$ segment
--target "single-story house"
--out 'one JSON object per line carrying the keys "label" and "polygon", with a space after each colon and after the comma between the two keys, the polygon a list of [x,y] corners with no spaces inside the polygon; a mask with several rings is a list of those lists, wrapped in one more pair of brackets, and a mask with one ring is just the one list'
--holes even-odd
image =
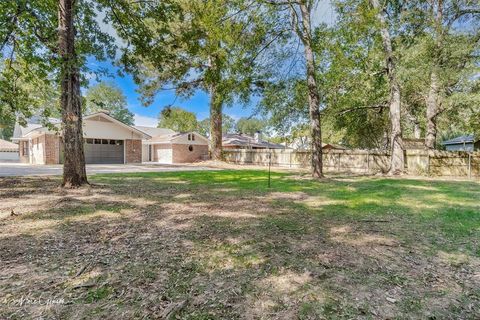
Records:
{"label": "single-story house", "polygon": [[[131,126],[125,124],[117,120],[106,113],[100,112],[83,117],[83,127],[85,154],[86,163],[91,164],[95,163],[106,164],[141,163],[142,140],[150,138],[149,135]],[[41,122],[39,117],[34,117],[30,119],[25,127],[16,124],[12,141],[19,143],[19,152],[20,162],[34,164],[58,164],[63,162],[63,139],[60,128],[60,121],[57,119],[48,119],[48,122],[53,125],[53,128],[46,127]]]}
{"label": "single-story house", "polygon": [[240,134],[227,134],[223,135],[222,140],[222,145],[224,149],[285,149],[286,147],[281,144],[273,143],[262,140],[261,134],[257,132],[254,137],[244,134],[238,133]]}
{"label": "single-story house", "polygon": [[442,142],[442,145],[446,147],[444,148],[448,151],[475,151],[480,150],[480,140],[475,138],[474,135],[464,135]]}
{"label": "single-story house", "polygon": [[[179,134],[169,129],[130,126],[119,121],[104,112],[99,112],[83,117],[83,126],[85,158],[87,164],[109,164],[140,163],[144,161],[150,161],[166,163],[191,162],[200,159],[201,155],[208,153],[208,140],[196,133],[189,133]],[[39,117],[32,117],[25,126],[15,125],[12,141],[18,143],[20,162],[34,164],[58,164],[63,162],[63,145],[59,119],[47,119],[53,128],[44,126]],[[156,149],[162,149],[162,152],[157,152]],[[164,154],[170,154],[170,157]]]}
{"label": "single-story house", "polygon": [[19,146],[16,144],[6,140],[0,139],[0,161],[18,161],[19,159]]}
{"label": "single-story house", "polygon": [[[152,162],[168,164],[177,163],[188,163],[197,161],[208,157],[208,139],[195,132],[191,132],[179,133],[172,131],[169,133],[162,132],[161,130],[168,130],[170,129],[153,128],[149,128],[157,130],[145,130],[154,135],[151,139],[142,140],[142,162]],[[161,133],[157,135],[153,134]]]}

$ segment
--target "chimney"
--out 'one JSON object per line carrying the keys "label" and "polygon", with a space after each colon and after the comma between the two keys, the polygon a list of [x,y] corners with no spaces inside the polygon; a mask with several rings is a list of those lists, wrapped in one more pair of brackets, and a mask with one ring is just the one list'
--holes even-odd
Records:
{"label": "chimney", "polygon": [[261,131],[256,131],[254,135],[254,140],[257,144],[258,143],[262,142],[262,135]]}

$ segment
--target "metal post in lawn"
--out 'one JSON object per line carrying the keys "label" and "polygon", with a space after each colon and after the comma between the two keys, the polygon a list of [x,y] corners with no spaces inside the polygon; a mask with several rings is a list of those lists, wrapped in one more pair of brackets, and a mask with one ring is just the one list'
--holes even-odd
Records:
{"label": "metal post in lawn", "polygon": [[269,160],[268,165],[268,188],[272,187],[271,186],[271,152],[269,152],[268,157]]}
{"label": "metal post in lawn", "polygon": [[471,153],[468,153],[468,178],[471,179],[471,163],[472,157]]}

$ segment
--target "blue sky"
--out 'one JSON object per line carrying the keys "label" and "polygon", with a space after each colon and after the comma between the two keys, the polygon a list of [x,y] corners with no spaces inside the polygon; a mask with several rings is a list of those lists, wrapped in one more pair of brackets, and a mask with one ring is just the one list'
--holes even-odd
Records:
{"label": "blue sky", "polygon": [[[135,114],[135,125],[141,125],[156,126],[157,122],[157,117],[159,113],[164,107],[173,103],[177,106],[181,107],[196,114],[198,119],[202,120],[209,117],[209,98],[207,94],[201,91],[197,91],[193,96],[187,99],[183,99],[180,97],[175,98],[174,91],[163,91],[157,94],[153,103],[149,106],[143,106],[140,101],[140,95],[136,92],[137,86],[130,75],[126,74],[122,77],[117,74],[117,68],[110,62],[99,62],[91,59],[89,66],[93,68],[107,68],[114,77],[103,77],[101,80],[112,82],[121,88],[127,99],[128,109]],[[224,108],[224,112],[236,119],[246,116],[252,115],[252,105],[247,107],[237,104],[233,106]],[[94,85],[97,81],[91,80],[89,85]]]}
{"label": "blue sky", "polygon": [[[175,95],[173,91],[163,91],[157,94],[154,101],[150,106],[146,107],[142,105],[139,99],[139,95],[136,91],[137,87],[131,76],[127,74],[122,77],[117,74],[117,69],[113,66],[112,62],[98,62],[94,60],[89,60],[89,67],[96,68],[100,67],[108,69],[113,76],[100,79],[113,82],[121,88],[127,98],[128,109],[135,114],[135,124],[139,125],[156,126],[158,114],[164,107],[173,103],[177,106],[181,107],[196,114],[199,120],[206,119],[209,115],[209,97],[205,92],[197,91],[193,96],[188,99],[183,99],[179,97],[175,99]],[[312,20],[314,24],[321,22],[332,23],[336,17],[329,0],[320,0],[313,15]],[[242,117],[249,116],[253,114],[254,102],[248,106],[237,104],[224,108],[224,113],[229,115],[235,119]],[[118,37],[112,27],[102,22],[103,18],[100,14],[97,20],[104,31],[116,38],[120,45],[122,41]],[[91,85],[96,82],[91,81]]]}

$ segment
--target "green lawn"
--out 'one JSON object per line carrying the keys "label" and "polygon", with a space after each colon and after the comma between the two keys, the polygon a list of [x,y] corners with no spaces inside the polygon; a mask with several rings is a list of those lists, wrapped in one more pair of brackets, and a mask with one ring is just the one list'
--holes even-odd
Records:
{"label": "green lawn", "polygon": [[91,176],[92,187],[68,191],[58,188],[58,178],[0,179],[0,317],[25,318],[155,318],[163,315],[175,319],[418,319],[479,319],[480,313],[480,183],[473,182],[354,177],[337,177],[318,182],[301,175],[273,172],[271,188],[267,187],[267,172],[252,170],[227,170],[161,173],[108,174]]}

